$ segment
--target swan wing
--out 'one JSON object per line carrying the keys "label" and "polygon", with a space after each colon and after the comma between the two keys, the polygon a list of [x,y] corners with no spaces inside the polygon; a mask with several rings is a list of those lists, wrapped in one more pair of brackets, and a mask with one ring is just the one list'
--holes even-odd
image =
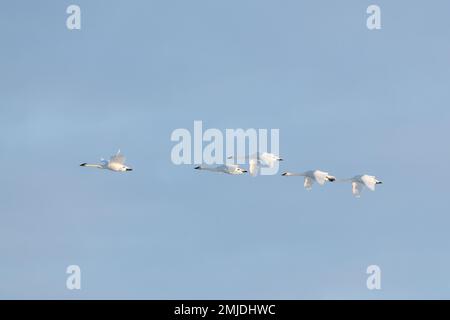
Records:
{"label": "swan wing", "polygon": [[326,181],[326,177],[328,176],[328,173],[317,170],[313,173],[314,177],[318,184],[323,185],[324,185]]}
{"label": "swan wing", "polygon": [[119,150],[118,153],[110,158],[110,163],[113,163],[124,164],[126,159],[124,155]]}
{"label": "swan wing", "polygon": [[271,168],[273,168],[277,160],[276,159],[274,155],[269,153],[264,153],[260,155],[259,158],[262,164]]}
{"label": "swan wing", "polygon": [[364,185],[362,183],[356,182],[352,182],[352,192],[354,196],[359,198],[361,195],[362,189],[363,191]]}
{"label": "swan wing", "polygon": [[249,171],[251,176],[257,176],[259,172],[259,169],[258,160],[254,159],[250,159],[249,164]]}
{"label": "swan wing", "polygon": [[311,177],[305,177],[304,181],[304,185],[305,189],[310,190],[311,190],[313,185],[314,181]]}
{"label": "swan wing", "polygon": [[376,181],[375,177],[373,176],[371,176],[365,175],[361,177],[361,179],[365,186],[371,190],[371,191],[375,191]]}

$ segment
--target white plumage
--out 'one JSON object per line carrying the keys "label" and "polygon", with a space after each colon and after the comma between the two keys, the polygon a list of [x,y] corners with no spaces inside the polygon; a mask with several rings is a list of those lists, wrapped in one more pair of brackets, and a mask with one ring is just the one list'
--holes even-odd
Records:
{"label": "white plumage", "polygon": [[305,189],[310,190],[311,190],[314,183],[315,182],[316,182],[320,185],[324,185],[326,181],[334,182],[337,179],[333,176],[329,175],[329,173],[327,172],[322,171],[318,170],[311,170],[302,173],[298,173],[286,172],[281,175],[284,176],[300,176],[304,177],[304,185]]}
{"label": "white plumage", "polygon": [[229,164],[224,164],[226,165],[212,166],[198,166],[193,169],[222,173],[233,175],[238,175],[246,173],[247,171],[241,168],[237,165]]}
{"label": "white plumage", "polygon": [[109,161],[104,159],[101,159],[101,163],[99,164],[92,164],[84,163],[79,166],[86,167],[91,167],[101,169],[105,169],[113,171],[118,172],[132,171],[133,169],[125,165],[126,158],[124,156],[119,150],[116,155],[111,156]]}

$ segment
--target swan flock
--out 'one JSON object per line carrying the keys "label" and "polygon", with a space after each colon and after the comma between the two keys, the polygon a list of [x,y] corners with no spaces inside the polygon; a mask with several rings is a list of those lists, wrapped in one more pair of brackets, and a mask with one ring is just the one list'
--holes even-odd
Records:
{"label": "swan flock", "polygon": [[[317,170],[310,170],[298,173],[292,172],[285,172],[280,175],[285,177],[294,176],[303,177],[304,181],[304,188],[310,191],[315,183],[322,186],[328,182],[337,182],[350,183],[352,188],[352,194],[359,199],[361,192],[366,188],[375,192],[375,186],[383,183],[374,176],[366,174],[359,175],[346,179],[339,179],[325,171]],[[243,157],[239,157],[235,158],[231,156],[226,159],[243,159],[248,161],[249,170],[244,169],[236,164],[228,164],[212,166],[199,165],[194,168],[195,170],[212,172],[217,173],[222,173],[230,175],[242,175],[249,172],[251,176],[257,176],[262,167],[272,167],[278,162],[283,161],[283,159],[277,155],[265,152],[263,153],[258,153]],[[133,171],[133,169],[125,164],[125,158],[120,149],[116,154],[110,157],[110,160],[101,159],[99,164],[82,163],[80,166],[100,169],[105,169],[116,172],[124,172]]]}
{"label": "swan flock", "polygon": [[[311,190],[314,183],[316,183],[322,186],[327,182],[350,182],[352,187],[352,194],[359,199],[364,188],[374,191],[377,184],[383,184],[374,176],[368,175],[366,174],[354,176],[353,178],[345,179],[339,179],[325,171],[317,170],[311,170],[300,173],[286,172],[280,174],[285,177],[292,176],[304,177],[304,188],[307,190]],[[248,161],[249,170],[242,169],[238,165],[230,164],[215,166],[198,166],[193,169],[224,173],[234,175],[240,175],[248,172],[253,176],[257,176],[261,167],[273,167],[278,162],[283,160],[282,158],[274,154],[265,152],[260,154],[258,153],[243,157],[239,157],[235,158],[231,156],[226,159],[243,159]]]}

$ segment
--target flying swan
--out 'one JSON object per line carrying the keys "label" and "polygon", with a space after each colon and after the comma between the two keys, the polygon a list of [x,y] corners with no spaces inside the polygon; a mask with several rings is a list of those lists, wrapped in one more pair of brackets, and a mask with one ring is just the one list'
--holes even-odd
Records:
{"label": "flying swan", "polygon": [[339,182],[351,182],[352,186],[352,193],[355,197],[359,198],[361,195],[362,190],[366,187],[371,191],[375,191],[375,186],[378,184],[382,184],[382,181],[377,180],[375,176],[368,175],[364,174],[365,175],[358,175],[352,178],[348,179],[339,180]]}
{"label": "flying swan", "polygon": [[301,173],[296,173],[286,172],[281,175],[284,176],[300,176],[304,177],[304,186],[306,190],[311,190],[314,183],[315,182],[316,182],[320,185],[324,185],[326,181],[334,182],[337,179],[333,176],[329,175],[329,173],[318,170],[311,170]]}
{"label": "flying swan", "polygon": [[91,164],[83,163],[79,166],[85,167],[89,167],[101,169],[106,169],[117,172],[121,172],[132,171],[133,169],[125,165],[124,166],[125,160],[125,158],[123,154],[121,154],[120,150],[119,150],[116,155],[112,156],[109,161],[104,159],[101,159],[101,163],[99,164]]}
{"label": "flying swan", "polygon": [[224,164],[226,165],[221,165],[213,167],[208,166],[197,166],[193,169],[200,170],[215,172],[228,174],[235,175],[240,175],[246,173],[247,171],[241,168],[237,165],[229,164]]}

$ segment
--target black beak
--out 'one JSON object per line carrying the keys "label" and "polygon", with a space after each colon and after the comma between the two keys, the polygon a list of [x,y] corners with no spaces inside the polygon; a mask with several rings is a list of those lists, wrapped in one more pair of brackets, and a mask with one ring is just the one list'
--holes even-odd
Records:
{"label": "black beak", "polygon": [[281,159],[277,159],[280,161],[284,161],[284,159],[280,158]]}
{"label": "black beak", "polygon": [[333,182],[337,179],[329,177],[328,180],[331,182]]}
{"label": "black beak", "polygon": [[131,168],[127,168],[126,171],[133,171],[133,169]]}
{"label": "black beak", "polygon": [[249,171],[245,170],[242,170],[243,173],[247,173]]}
{"label": "black beak", "polygon": [[282,173],[282,176],[286,176],[288,174],[286,173]]}
{"label": "black beak", "polygon": [[84,165],[85,167],[87,163],[84,163],[79,165],[83,167]]}
{"label": "black beak", "polygon": [[200,169],[200,166],[197,166],[193,169],[197,169],[196,170]]}
{"label": "black beak", "polygon": [[376,184],[383,184],[383,182],[381,181],[377,181]]}

